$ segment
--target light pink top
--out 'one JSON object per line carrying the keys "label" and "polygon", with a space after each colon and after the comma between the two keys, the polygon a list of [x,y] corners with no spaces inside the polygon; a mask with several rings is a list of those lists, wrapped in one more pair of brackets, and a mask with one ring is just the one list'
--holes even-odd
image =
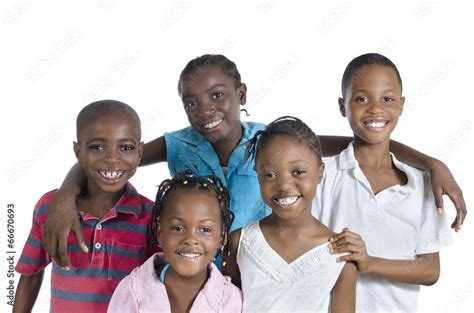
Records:
{"label": "light pink top", "polygon": [[[120,282],[113,295],[108,308],[108,312],[171,312],[169,301],[165,286],[158,279],[154,266],[155,259],[159,262],[164,262],[164,255],[161,253],[156,253],[143,264],[135,269],[126,277]],[[211,262],[209,279],[196,297],[192,306],[190,312],[242,312],[242,295],[240,290],[230,282],[230,278],[221,274],[215,265]]]}

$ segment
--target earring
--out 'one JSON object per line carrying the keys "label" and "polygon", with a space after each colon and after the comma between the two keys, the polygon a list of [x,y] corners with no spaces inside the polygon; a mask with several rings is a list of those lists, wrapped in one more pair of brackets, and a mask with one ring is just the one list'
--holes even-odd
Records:
{"label": "earring", "polygon": [[239,111],[244,112],[245,112],[246,116],[250,116],[250,115],[246,109],[242,109]]}

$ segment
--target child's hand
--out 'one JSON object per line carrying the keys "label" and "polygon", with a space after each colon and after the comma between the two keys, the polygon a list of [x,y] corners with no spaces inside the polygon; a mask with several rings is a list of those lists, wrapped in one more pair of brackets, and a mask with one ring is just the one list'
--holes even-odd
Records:
{"label": "child's hand", "polygon": [[349,261],[353,261],[357,263],[357,268],[360,273],[364,273],[369,271],[370,263],[370,257],[367,253],[365,245],[365,242],[359,234],[352,232],[347,228],[343,228],[342,232],[334,236],[329,239],[330,243],[329,245],[331,254],[350,253],[338,258],[338,262]]}
{"label": "child's hand", "polygon": [[59,190],[54,197],[49,210],[47,219],[44,228],[43,244],[46,252],[65,270],[69,270],[70,266],[67,250],[67,242],[70,231],[74,233],[78,243],[84,252],[89,252],[83,237],[82,231],[75,206],[75,198],[69,199],[68,195],[63,195]]}
{"label": "child's hand", "polygon": [[451,226],[457,232],[460,230],[467,213],[466,205],[464,200],[462,191],[454,178],[448,167],[442,162],[436,159],[433,159],[430,167],[431,171],[431,181],[436,204],[439,214],[443,213],[443,200],[442,198],[443,194],[447,194],[454,204],[457,212],[456,217]]}

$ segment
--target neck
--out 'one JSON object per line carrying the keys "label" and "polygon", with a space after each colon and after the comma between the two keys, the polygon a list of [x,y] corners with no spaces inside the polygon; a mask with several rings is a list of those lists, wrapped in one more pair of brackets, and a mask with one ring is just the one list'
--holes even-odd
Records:
{"label": "neck", "polygon": [[239,143],[241,139],[243,134],[242,128],[239,124],[238,130],[236,131],[224,140],[211,143],[219,158],[220,165],[224,167],[228,167],[228,161],[231,154],[236,147]]}
{"label": "neck", "polygon": [[115,205],[121,197],[125,189],[125,187],[119,192],[106,192],[94,190],[88,186],[86,193],[77,199],[77,205],[80,210],[91,214],[99,218],[103,217],[106,213],[110,211]]}
{"label": "neck", "polygon": [[354,137],[354,151],[355,157],[361,167],[371,167],[376,168],[387,167],[387,166],[391,167],[392,162],[391,160],[389,148],[389,140],[376,144],[370,144],[364,141],[357,137]]}
{"label": "neck", "polygon": [[199,290],[204,286],[208,279],[209,273],[208,267],[199,273],[193,276],[183,276],[178,273],[170,266],[167,272],[165,279],[166,285],[173,286],[179,286],[179,288],[183,288],[180,286],[185,286],[188,288],[197,288]]}
{"label": "neck", "polygon": [[311,213],[311,210],[306,210],[301,214],[293,218],[287,218],[289,219],[279,217],[277,214],[273,213],[269,216],[269,223],[271,223],[274,230],[278,232],[284,232],[286,231],[297,232],[304,229],[306,226],[312,227],[314,221],[316,220]]}

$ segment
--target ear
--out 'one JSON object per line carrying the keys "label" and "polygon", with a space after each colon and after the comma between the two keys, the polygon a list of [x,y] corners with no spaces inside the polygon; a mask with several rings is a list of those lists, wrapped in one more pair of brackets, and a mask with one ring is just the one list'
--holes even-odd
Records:
{"label": "ear", "polygon": [[144,142],[140,142],[138,146],[138,156],[139,154],[138,163],[137,165],[139,165],[141,161],[143,154],[144,146]]}
{"label": "ear", "polygon": [[242,106],[246,104],[246,100],[247,88],[245,84],[243,82],[238,89],[237,92],[238,92],[240,105],[242,105]]}
{"label": "ear", "polygon": [[346,117],[346,113],[345,108],[344,100],[343,98],[339,98],[338,100],[339,108],[340,112],[343,117]]}
{"label": "ear", "polygon": [[78,162],[81,164],[81,156],[80,158],[81,149],[80,144],[76,142],[73,142],[73,147],[74,153]]}
{"label": "ear", "polygon": [[321,182],[324,176],[324,171],[325,167],[324,163],[321,163],[318,168],[319,173],[318,174],[318,185]]}
{"label": "ear", "polygon": [[405,97],[401,97],[400,108],[400,117],[402,114],[403,110],[405,101]]}
{"label": "ear", "polygon": [[158,219],[157,224],[157,230],[156,228],[157,233],[156,236],[158,243],[159,246],[162,247],[162,229],[161,224]]}

